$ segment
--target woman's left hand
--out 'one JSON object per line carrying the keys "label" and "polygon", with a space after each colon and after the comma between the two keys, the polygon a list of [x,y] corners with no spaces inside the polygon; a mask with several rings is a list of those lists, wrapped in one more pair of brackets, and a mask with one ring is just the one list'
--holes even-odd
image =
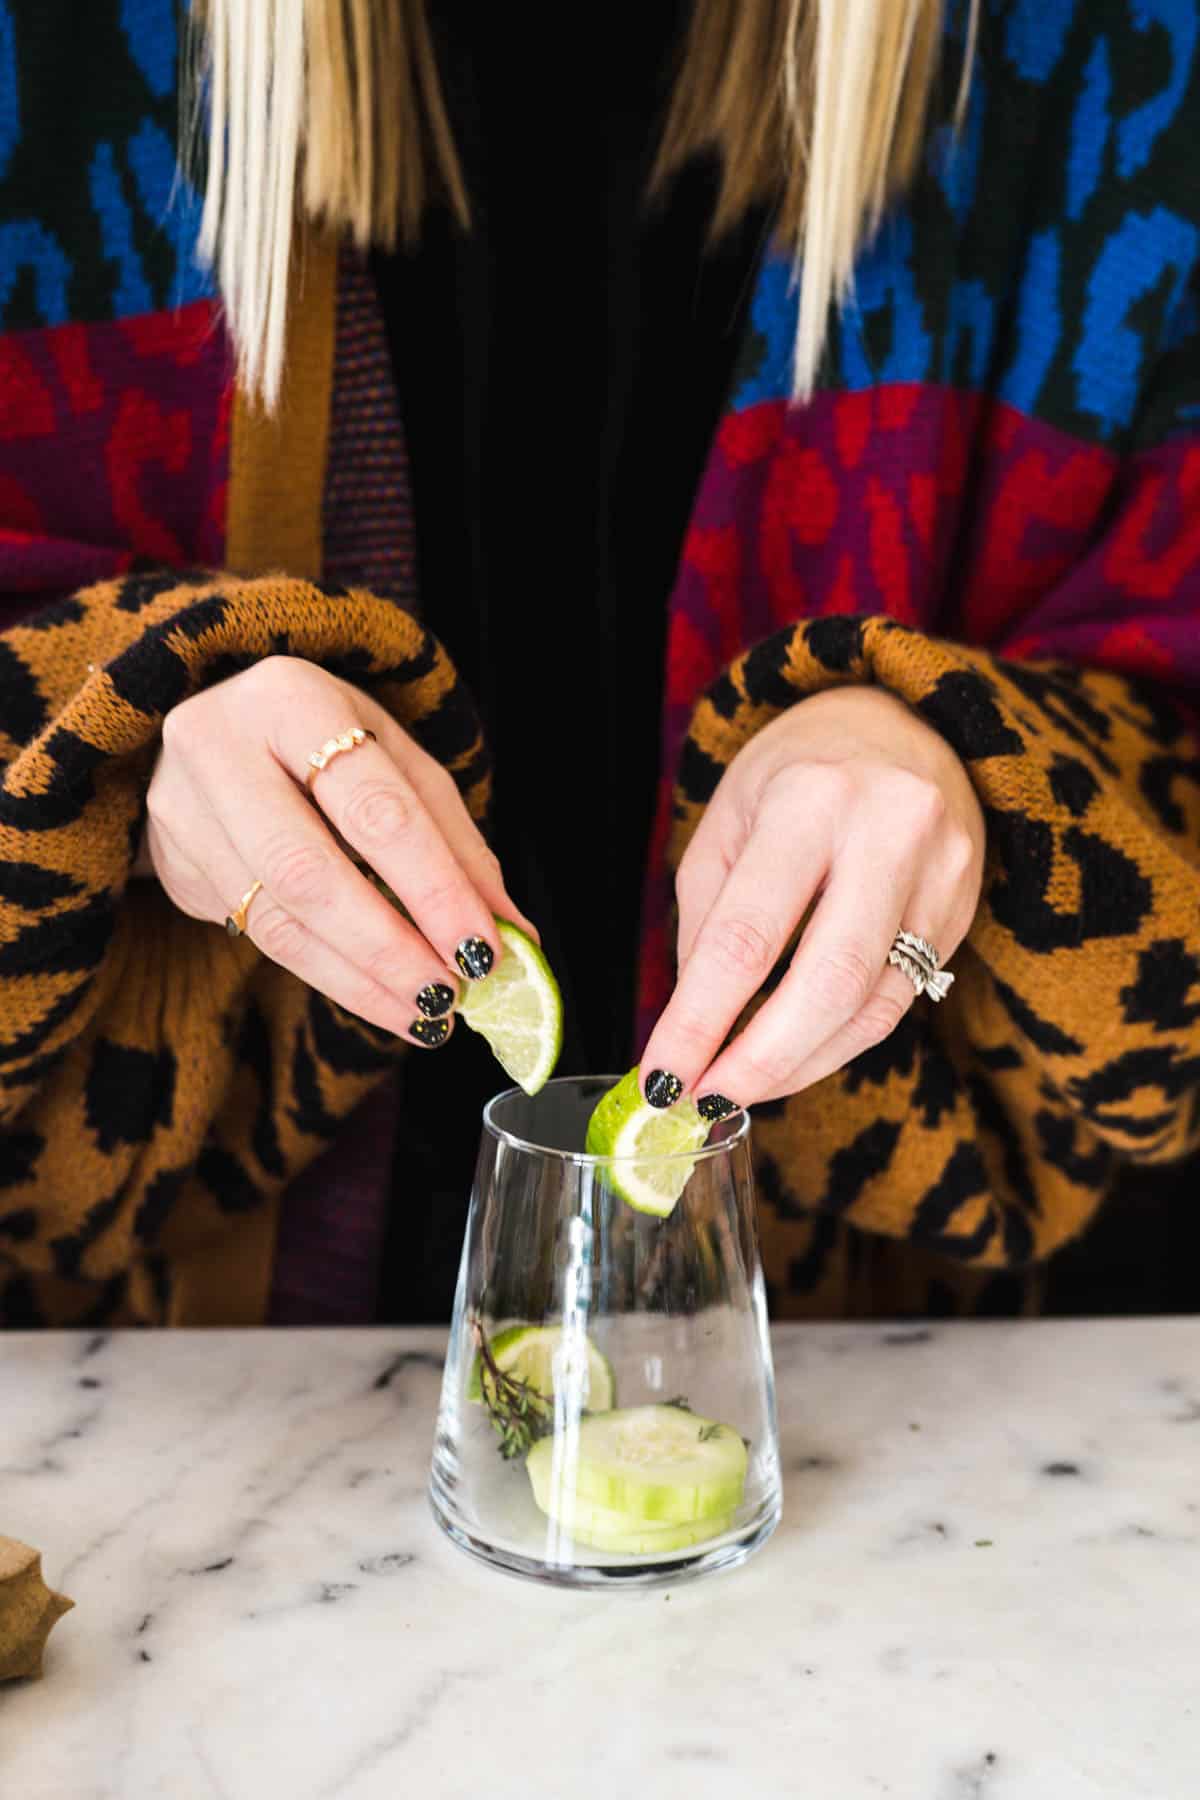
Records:
{"label": "woman's left hand", "polygon": [[[856,687],[823,692],[804,699],[756,735],[730,763],[681,862],[676,883],[679,913],[678,984],[640,1059],[644,1085],[658,1104],[667,1104],[676,1089],[666,1073],[699,1099],[714,1095],[742,1106],[797,1093],[889,1035],[915,998],[912,983],[886,960],[900,927],[930,940],[945,964],[970,928],[980,893],[985,841],[984,817],[963,766],[946,742],[901,701],[880,688]],[[763,985],[810,905],[811,915],[785,977],[737,1038],[720,1049],[742,1010]]]}

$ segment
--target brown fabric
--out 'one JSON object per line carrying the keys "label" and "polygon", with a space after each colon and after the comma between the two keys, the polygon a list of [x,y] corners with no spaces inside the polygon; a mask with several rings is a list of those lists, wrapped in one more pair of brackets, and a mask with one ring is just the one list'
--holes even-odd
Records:
{"label": "brown fabric", "polygon": [[336,1136],[340,1124],[391,1065],[396,1044],[315,994],[241,940],[179,914],[154,883],[127,885],[163,714],[202,686],[282,650],[352,676],[456,776],[470,810],[481,817],[489,779],[475,711],[443,651],[405,610],[360,590],[328,596],[312,585],[279,577],[250,581],[154,575],[98,586],[54,607],[0,639],[0,717],[43,720],[25,744],[9,739],[0,791],[0,1173],[0,1323],[239,1324],[262,1320],[269,1278],[275,1202],[289,1180]]}
{"label": "brown fabric", "polygon": [[237,391],[234,397],[226,526],[226,565],[236,573],[252,575],[278,569],[296,577],[318,580],[322,572],[322,505],[330,427],[337,264],[337,245],[327,237],[311,236],[303,242],[293,265],[288,324],[288,350],[277,412],[269,416]]}
{"label": "brown fabric", "polygon": [[[378,297],[367,261],[350,245],[339,250],[329,439],[323,502],[323,582],[337,586],[361,586],[417,612],[409,467]],[[370,1323],[375,1316],[400,1100],[393,1078],[364,1099],[336,1142],[290,1185],[280,1205],[267,1323],[288,1325]]]}
{"label": "brown fabric", "polygon": [[764,1254],[774,1307],[781,1316],[852,1316],[990,1309],[1000,1270],[1010,1304],[1036,1310],[1047,1257],[1089,1225],[1125,1165],[1171,1163],[1200,1143],[1200,761],[1183,719],[1147,683],[1067,666],[1019,665],[919,634],[885,618],[826,618],[786,629],[743,656],[698,705],[682,760],[671,856],[676,866],[723,769],[755,731],[806,694],[848,682],[878,681],[913,705],[961,756],[986,811],[988,854],[983,897],[967,941],[954,960],[956,987],[940,1007],[921,1000],[886,1042],[802,1095],[755,1109]]}

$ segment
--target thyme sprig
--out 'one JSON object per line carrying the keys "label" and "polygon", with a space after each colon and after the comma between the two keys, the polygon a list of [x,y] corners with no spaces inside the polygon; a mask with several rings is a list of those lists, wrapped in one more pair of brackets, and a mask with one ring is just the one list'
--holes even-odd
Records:
{"label": "thyme sprig", "polygon": [[553,1409],[551,1401],[530,1383],[501,1371],[496,1362],[480,1316],[472,1315],[470,1325],[481,1362],[480,1388],[492,1425],[498,1436],[501,1456],[507,1461],[527,1455],[534,1443],[552,1432]]}

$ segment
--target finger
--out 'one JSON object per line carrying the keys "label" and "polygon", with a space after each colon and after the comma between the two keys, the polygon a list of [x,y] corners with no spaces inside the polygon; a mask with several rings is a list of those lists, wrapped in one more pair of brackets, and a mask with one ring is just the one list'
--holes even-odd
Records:
{"label": "finger", "polygon": [[[331,759],[310,784],[311,796],[339,834],[401,900],[417,928],[447,965],[471,981],[488,974],[503,950],[491,909],[460,865],[410,779],[377,738]],[[323,726],[329,738],[349,728],[344,714],[338,724],[315,708],[307,714],[287,714],[277,725],[279,741],[271,745],[284,769],[303,777],[315,727],[319,743]],[[301,911],[303,922],[314,923]]]}
{"label": "finger", "polygon": [[[900,971],[889,967],[883,973],[858,1013],[791,1073],[785,1086],[778,1091],[759,1095],[759,1101],[789,1097],[825,1078],[889,1037],[898,1027],[916,999],[914,986]],[[725,1092],[719,1084],[723,1080],[735,1080],[737,1076],[725,1076],[717,1064],[710,1073],[716,1094]]]}
{"label": "finger", "polygon": [[798,1070],[859,1014],[879,983],[912,886],[912,850],[907,848],[890,866],[880,859],[874,835],[859,831],[840,855],[784,980],[743,1031],[706,1072],[700,1087],[748,1106],[769,1096],[793,1092]]}
{"label": "finger", "polygon": [[[377,971],[354,964],[276,901],[265,886],[246,902],[245,934],[263,954],[351,1013],[384,1030],[426,1048],[440,1047],[451,1036],[454,990],[442,980],[435,955],[408,926],[404,929],[413,942],[411,953],[395,952],[388,966],[389,984],[385,986]],[[249,894],[256,878],[221,825],[205,839],[206,877],[218,899],[218,916],[223,922]]]}
{"label": "finger", "polygon": [[[760,1095],[759,1100],[785,1098],[818,1082],[885,1040],[896,1030],[918,997],[912,981],[897,968],[888,965],[860,1011],[812,1055],[796,1067],[780,1090]],[[941,960],[944,964],[959,946],[963,933],[955,931],[949,919],[940,929],[928,921],[935,916],[918,901],[912,901],[905,912],[905,927],[932,944],[946,948]],[[720,1081],[729,1079],[717,1063],[702,1084],[707,1088],[711,1079],[716,1095],[721,1095]],[[736,1103],[730,1101],[729,1110],[736,1110]],[[913,919],[926,921],[913,925]]]}
{"label": "finger", "polygon": [[738,1016],[765,981],[785,947],[796,922],[826,872],[823,834],[814,831],[807,852],[793,832],[788,840],[772,829],[755,830],[699,929],[691,953],[679,973],[675,990],[652,1034],[641,1059],[644,1092],[651,1104],[666,1106],[689,1089],[708,1067]]}
{"label": "finger", "polygon": [[[255,877],[263,881],[265,893],[254,905],[255,920],[270,918],[270,941],[260,941],[262,926],[251,934],[269,956],[373,1022],[381,1022],[374,999],[369,1012],[345,999],[345,977],[338,977],[338,993],[332,993],[328,971],[346,964],[356,971],[366,997],[381,989],[392,997],[386,1029],[406,1029],[420,1014],[441,1020],[452,1007],[457,994],[435,949],[370,884],[337,847],[319,814],[280,765],[268,758],[253,778],[217,743],[206,759],[201,780],[209,808],[217,812],[216,795],[237,794],[237,804],[218,814],[237,862],[230,869],[217,841],[205,846],[204,869],[220,892],[240,895]],[[244,872],[253,871],[239,890],[236,883]]]}
{"label": "finger", "polygon": [[540,944],[538,929],[513,899],[505,884],[499,861],[468,811],[452,775],[425,751],[380,707],[365,697],[364,716],[397,766],[407,775],[466,875],[493,915],[513,923]]}
{"label": "finger", "polygon": [[146,833],[146,844],[152,870],[163,890],[176,908],[188,916],[207,923],[215,923],[222,919],[228,909],[222,907],[221,898],[206,875],[184,853],[161,825],[148,821]]}
{"label": "finger", "polygon": [[[160,765],[149,791],[145,830],[145,845],[152,871],[174,905],[190,917],[209,922],[222,921],[229,910],[192,851],[223,829],[210,813],[206,801],[178,761]],[[181,828],[173,830],[172,821],[187,821],[187,846]]]}
{"label": "finger", "polygon": [[[726,808],[717,794],[705,811],[680,864],[675,883],[678,914],[677,965],[682,970],[690,959],[703,924],[716,902],[736,860],[736,849],[732,848]],[[737,850],[744,846],[744,832],[740,842],[734,840]]]}
{"label": "finger", "polygon": [[[219,820],[184,771],[177,766],[163,775],[156,798],[156,812],[147,819],[156,869],[170,898],[192,917],[223,923],[252,889],[252,879]],[[274,960],[357,1015],[386,1030],[430,1048],[446,1042],[452,1027],[444,1018],[453,1005],[454,991],[447,983],[429,984],[415,990],[418,1018],[410,1017],[414,1009],[317,940],[305,943],[303,930],[259,894],[248,902],[246,935]],[[200,840],[207,869],[202,871],[182,846],[168,819],[187,819],[191,841]],[[416,964],[411,984],[437,966],[426,949],[424,961]]]}
{"label": "finger", "polygon": [[[453,1031],[453,990],[443,981],[417,988],[417,1001],[404,1003],[372,973],[355,966],[265,894],[259,894],[248,908],[246,933],[265,955],[357,1017],[425,1049],[444,1046]],[[407,985],[414,987],[420,977],[415,965]],[[415,1008],[434,1003],[435,1015]]]}
{"label": "finger", "polygon": [[[812,1053],[799,1062],[779,1089],[759,1095],[760,1099],[782,1098],[811,1086],[885,1040],[897,1028],[918,997],[912,981],[899,967],[888,964],[859,1011]],[[944,965],[964,941],[972,914],[962,901],[962,848],[951,841],[942,843],[938,851],[923,858],[918,886],[903,906],[902,927],[933,945]],[[736,1071],[730,1076],[717,1064],[710,1073],[714,1081],[737,1079]]]}

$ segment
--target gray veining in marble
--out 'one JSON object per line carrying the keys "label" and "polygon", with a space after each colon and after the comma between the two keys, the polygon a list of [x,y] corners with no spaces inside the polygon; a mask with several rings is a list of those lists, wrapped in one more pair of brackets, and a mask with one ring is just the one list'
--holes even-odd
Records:
{"label": "gray veining in marble", "polygon": [[784,1328],[775,1333],[786,1501],[780,1532],[745,1569],[674,1589],[600,1596],[537,1589],[478,1568],[439,1536],[424,1495],[443,1339],[430,1332],[202,1333],[0,1337],[0,1530],[41,1546],[48,1578],[78,1602],[51,1638],[45,1681],[0,1688],[1,1800],[713,1800],[1194,1800],[1200,1793],[1200,1320]]}

